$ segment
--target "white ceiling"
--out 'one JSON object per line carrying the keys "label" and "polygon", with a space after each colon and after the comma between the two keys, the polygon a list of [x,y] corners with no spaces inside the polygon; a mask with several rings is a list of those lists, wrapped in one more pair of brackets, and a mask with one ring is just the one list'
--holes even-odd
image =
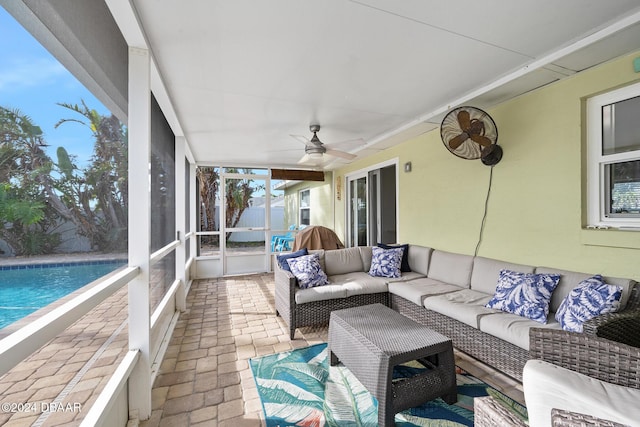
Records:
{"label": "white ceiling", "polygon": [[[308,125],[318,122],[322,127],[318,137],[326,144],[361,138],[363,143],[344,147],[361,157],[436,127],[447,109],[462,103],[485,108],[640,47],[640,0],[463,0],[453,1],[419,0],[266,0],[192,0],[185,2],[170,0],[132,2],[177,118],[198,163],[253,166],[296,167],[305,147],[289,135],[311,136]],[[126,38],[131,32],[130,23],[112,6],[120,0],[107,1]],[[324,166],[329,169],[345,163],[341,160]]]}

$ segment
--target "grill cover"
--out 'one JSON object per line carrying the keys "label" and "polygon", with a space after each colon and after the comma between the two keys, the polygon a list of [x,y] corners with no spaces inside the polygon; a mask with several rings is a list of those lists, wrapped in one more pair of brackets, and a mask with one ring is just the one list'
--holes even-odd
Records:
{"label": "grill cover", "polygon": [[295,251],[306,247],[308,250],[319,249],[331,250],[344,248],[344,246],[334,231],[328,228],[321,226],[308,226],[296,234],[292,250]]}

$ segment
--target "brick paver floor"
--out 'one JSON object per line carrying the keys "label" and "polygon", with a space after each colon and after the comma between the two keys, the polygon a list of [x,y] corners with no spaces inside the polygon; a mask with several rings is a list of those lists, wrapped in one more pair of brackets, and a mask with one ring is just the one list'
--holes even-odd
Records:
{"label": "brick paver floor", "polygon": [[[139,424],[144,427],[249,426],[263,426],[264,422],[260,403],[248,362],[250,358],[279,352],[323,342],[327,340],[327,327],[298,328],[295,340],[290,341],[288,330],[282,319],[275,316],[273,274],[257,274],[244,276],[194,281],[188,296],[186,311],[180,316],[152,391],[152,418]],[[0,402],[56,402],[80,406],[79,410],[44,413],[16,412],[0,412],[0,426],[74,426],[78,425],[126,352],[127,344],[127,296],[125,288],[110,298],[47,345],[0,378]],[[520,384],[461,354],[456,354],[458,365],[522,402],[522,389]]]}
{"label": "brick paver floor", "polygon": [[[289,350],[327,341],[327,327],[312,327],[297,329],[295,340],[290,341],[288,329],[281,318],[275,317],[273,274],[196,281],[193,285],[187,301],[188,311],[181,316],[160,372],[153,389],[153,411],[151,419],[140,424],[145,427],[196,426],[240,427],[264,425],[261,405],[248,362],[250,358]],[[463,354],[456,354],[458,365],[523,403],[522,389],[520,384]]]}
{"label": "brick paver floor", "polygon": [[54,339],[20,363],[0,378],[0,425],[7,427],[38,426],[71,426],[78,425],[100,393],[124,356],[128,347],[127,326],[127,288],[124,287],[95,308]]}

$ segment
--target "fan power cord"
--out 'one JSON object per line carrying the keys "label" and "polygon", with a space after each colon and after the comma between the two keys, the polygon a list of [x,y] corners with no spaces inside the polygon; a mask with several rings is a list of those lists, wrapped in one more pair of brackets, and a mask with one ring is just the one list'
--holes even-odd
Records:
{"label": "fan power cord", "polygon": [[492,179],[494,166],[491,166],[490,169],[489,183],[486,197],[484,207],[484,212],[481,224],[479,236],[477,244],[475,249],[474,256],[477,256],[482,241],[484,228],[485,226],[487,215],[489,199],[491,191],[492,183]]}

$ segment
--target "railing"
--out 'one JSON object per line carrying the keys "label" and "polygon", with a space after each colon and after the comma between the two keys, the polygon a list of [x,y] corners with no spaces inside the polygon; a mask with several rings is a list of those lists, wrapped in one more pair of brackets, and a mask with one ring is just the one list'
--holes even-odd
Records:
{"label": "railing", "polygon": [[126,267],[90,289],[23,327],[0,341],[0,375],[7,372],[47,342],[54,338],[77,320],[133,279],[138,273],[139,267]]}
{"label": "railing", "polygon": [[91,407],[87,415],[83,420],[80,427],[91,427],[103,425],[107,416],[111,413],[111,410],[115,402],[115,398],[119,395],[127,384],[128,379],[140,356],[140,350],[130,350],[122,361],[97,399]]}
{"label": "railing", "polygon": [[[151,361],[151,381],[152,385],[157,374],[179,316],[179,310],[184,306],[184,302],[179,302],[178,294],[186,295],[186,284],[176,278],[150,317],[150,331],[156,331],[164,320],[164,315],[169,315],[168,324],[157,345],[153,345],[150,357]],[[140,357],[140,351],[132,348],[122,361],[108,383],[102,391],[82,422],[81,427],[98,426],[105,425],[112,410],[115,406],[125,387],[134,368]],[[182,244],[177,239],[150,255],[150,265],[154,265]],[[186,264],[185,268],[189,268],[193,261],[192,257]],[[186,240],[192,237],[195,233],[187,233]]]}
{"label": "railing", "polygon": [[[128,284],[140,274],[140,268],[128,266],[102,279],[94,286],[8,336],[0,341],[0,375],[7,372],[26,358],[124,286]],[[190,281],[187,274],[185,282],[178,279],[174,281],[150,317],[150,332],[156,330],[159,334],[150,355],[152,363],[151,370],[152,383],[158,370],[181,311],[185,309],[184,304]],[[140,349],[130,349],[83,420],[81,426],[97,426],[113,422],[109,417],[117,406],[132,373],[141,356]],[[181,245],[180,240],[175,240],[149,256],[150,265],[154,265]],[[194,262],[194,257],[190,257],[184,266],[187,271]],[[187,234],[186,242],[197,234],[192,232]]]}
{"label": "railing", "polygon": [[181,244],[180,240],[175,240],[150,255],[150,261],[151,265],[155,264],[176,248]]}

